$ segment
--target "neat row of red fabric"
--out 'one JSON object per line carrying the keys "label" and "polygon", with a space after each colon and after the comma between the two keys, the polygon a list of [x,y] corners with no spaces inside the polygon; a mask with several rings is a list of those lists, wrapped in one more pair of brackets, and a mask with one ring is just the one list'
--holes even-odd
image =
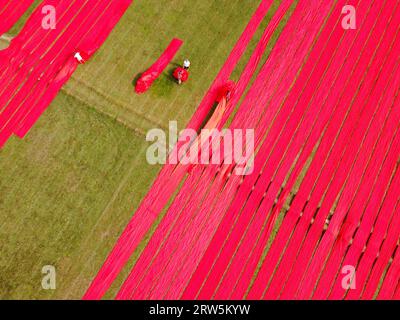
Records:
{"label": "neat row of red fabric", "polygon": [[[166,165],[105,262],[86,294],[84,299],[100,299],[111,285],[158,216],[166,209],[166,213],[118,293],[116,299],[358,299],[371,299],[378,291],[378,298],[400,298],[400,255],[398,250],[400,209],[399,126],[400,55],[399,26],[395,23],[400,17],[399,1],[339,0],[335,2],[299,1],[276,44],[255,79],[251,82],[272,35],[294,1],[283,0],[264,32],[241,76],[218,128],[222,128],[243,96],[230,128],[254,128],[256,132],[254,172],[244,177],[233,174],[234,165]],[[219,88],[227,81],[273,2],[265,0],[260,5],[188,126],[197,130],[211,108]],[[353,4],[361,18],[357,30],[344,30],[342,26],[342,7]],[[343,269],[352,265],[356,271],[356,289],[343,286]],[[276,235],[271,236],[279,220],[279,229]],[[289,208],[282,211],[287,203]]]}
{"label": "neat row of red fabric", "polygon": [[[345,143],[348,142],[349,136],[342,140],[342,145],[335,141],[338,131],[343,133],[342,122],[354,130],[361,128],[360,132],[364,132],[368,128],[358,127],[356,119],[346,118],[350,109],[356,112],[362,111],[364,101],[372,91],[372,86],[376,79],[376,69],[370,69],[370,74],[365,74],[369,61],[374,62],[376,67],[380,67],[381,59],[371,59],[377,43],[370,44],[365,42],[367,38],[372,41],[378,41],[379,37],[369,37],[369,33],[377,17],[372,16],[366,23],[365,27],[359,29],[360,34],[346,34],[342,40],[344,51],[338,51],[338,55],[345,58],[344,63],[337,59],[333,61],[339,65],[333,65],[337,73],[336,79],[328,79],[327,84],[334,83],[334,87],[330,90],[334,96],[328,97],[330,102],[333,99],[333,107],[326,115],[322,114],[318,119],[317,125],[326,125],[326,120],[329,120],[329,126],[322,129],[317,128],[317,133],[324,132],[323,138],[315,155],[313,162],[301,187],[295,198],[280,230],[282,237],[278,236],[266,258],[272,265],[263,264],[266,269],[259,273],[271,277],[279,258],[286,245],[286,250],[277,270],[275,270],[274,279],[269,285],[265,297],[270,298],[279,296],[276,287],[277,283],[287,282],[287,288],[282,292],[282,297],[296,297],[297,284],[306,274],[305,269],[309,261],[313,256],[313,251],[323,233],[324,225],[334,201],[340,190],[335,190],[330,182],[333,176],[337,182],[343,186],[343,181],[338,180],[336,173],[347,172],[351,167],[340,166],[338,160],[327,159],[329,153],[339,157],[342,150],[346,150]],[[375,14],[380,13],[368,3],[362,2],[356,11],[362,13],[370,11]],[[308,238],[311,243],[299,251],[310,224],[312,224]],[[363,95],[353,96],[361,82],[364,85],[358,93]],[[387,54],[388,47],[381,47],[379,53],[383,55]],[[260,278],[259,283],[265,286],[269,278]],[[327,197],[324,198],[326,191],[333,195],[333,201]],[[324,206],[318,209],[321,199],[324,199]],[[388,33],[388,37],[393,40],[392,34]],[[315,275],[310,274],[308,278],[312,279]],[[380,30],[373,30],[380,35]],[[362,59],[358,60],[360,51]],[[355,150],[346,149],[351,153]],[[302,212],[301,220],[298,215]],[[297,224],[296,231],[292,231]],[[363,52],[363,48],[369,51]],[[320,133],[316,138],[320,139]],[[356,140],[358,144],[362,140]],[[329,228],[335,228],[331,224]],[[287,247],[288,237],[290,241]],[[345,107],[349,105],[352,109]],[[357,100],[352,101],[357,96]],[[291,271],[291,276],[287,278]],[[257,296],[261,293],[257,291]],[[353,47],[349,48],[350,43]],[[358,54],[354,54],[355,50]]]}
{"label": "neat row of red fabric", "polygon": [[[131,0],[106,1],[88,0],[83,1],[73,0],[44,0],[31,16],[18,36],[12,40],[10,46],[0,54],[0,147],[4,145],[11,135],[15,134],[20,137],[24,137],[48,106],[79,65],[73,55],[77,52],[84,52],[88,57],[92,56],[103,43],[132,2]],[[46,29],[42,27],[43,14],[42,8],[49,5],[54,6],[57,17],[55,29]]]}
{"label": "neat row of red fabric", "polygon": [[33,3],[33,0],[23,0],[25,1],[17,0],[0,0],[0,36],[10,30],[14,25]]}

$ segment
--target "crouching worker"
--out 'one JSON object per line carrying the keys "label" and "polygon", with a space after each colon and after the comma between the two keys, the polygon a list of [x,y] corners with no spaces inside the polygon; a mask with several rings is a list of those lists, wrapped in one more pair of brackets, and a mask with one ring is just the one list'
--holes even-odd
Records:
{"label": "crouching worker", "polygon": [[85,52],[81,51],[77,51],[74,55],[74,57],[80,65],[81,64],[87,63],[86,62],[88,59],[89,61],[89,55]]}
{"label": "crouching worker", "polygon": [[219,103],[224,97],[228,103],[234,94],[235,94],[236,86],[235,82],[228,80],[226,83],[219,88],[217,93],[216,100]]}
{"label": "crouching worker", "polygon": [[183,67],[179,67],[174,71],[173,76],[177,81],[179,85],[180,85],[188,80],[189,76],[189,72],[188,71],[190,67],[191,64],[189,60],[185,60],[183,64]]}

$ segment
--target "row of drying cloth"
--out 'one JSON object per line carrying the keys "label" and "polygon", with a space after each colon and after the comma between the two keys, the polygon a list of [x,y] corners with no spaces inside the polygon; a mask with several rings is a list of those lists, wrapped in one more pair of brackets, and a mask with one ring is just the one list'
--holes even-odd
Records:
{"label": "row of drying cloth", "polygon": [[[108,289],[159,216],[166,212],[117,295],[118,299],[292,299],[371,299],[377,294],[378,298],[400,298],[400,253],[398,249],[400,225],[400,172],[398,163],[400,154],[399,105],[400,74],[399,69],[400,44],[398,40],[400,11],[399,1],[393,1],[339,0],[334,3],[306,0],[299,2],[267,60],[258,73],[233,119],[230,128],[255,128],[255,161],[253,173],[244,177],[232,174],[234,165],[198,165],[191,167],[169,164],[165,166],[110,254],[85,295],[85,299],[100,299]],[[197,129],[215,100],[215,90],[225,83],[269,9],[272,1],[264,0],[261,4],[188,126]],[[236,91],[226,109],[231,111],[241,98],[260,61],[270,37],[293,1],[284,0],[266,28],[236,87]],[[362,19],[357,30],[344,30],[341,25],[343,6],[351,4]],[[343,282],[343,269],[351,265],[357,271],[354,287]],[[280,227],[275,236],[270,238],[279,220]],[[281,216],[282,209],[288,204],[285,215]],[[217,127],[223,126],[226,113]]]}
{"label": "row of drying cloth", "polygon": [[28,9],[32,4],[34,0],[26,0],[22,1],[12,0],[0,0],[0,36],[9,31],[14,25]]}
{"label": "row of drying cloth", "polygon": [[[55,97],[61,88],[69,79],[79,64],[77,58],[88,59],[96,52],[106,39],[132,2],[131,0],[117,0],[113,1],[101,0],[44,0],[32,14],[19,34],[11,42],[8,48],[0,52],[0,148],[4,145],[11,135],[15,134],[19,137],[24,137]],[[42,9],[46,6],[52,6],[56,15],[56,28],[44,28],[42,24],[45,10]],[[11,7],[11,3],[21,9],[19,16],[26,7],[18,6],[21,1],[6,1],[7,7]]]}

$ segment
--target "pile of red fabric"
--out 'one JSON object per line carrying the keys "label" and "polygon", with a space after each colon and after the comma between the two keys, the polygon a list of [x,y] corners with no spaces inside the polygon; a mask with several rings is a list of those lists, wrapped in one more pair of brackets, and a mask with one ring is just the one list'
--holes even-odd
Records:
{"label": "pile of red fabric", "polygon": [[228,81],[218,89],[216,100],[219,104],[224,97],[229,101],[230,99],[233,95],[235,91],[236,85],[234,81],[228,80],[230,81]]}
{"label": "pile of red fabric", "polygon": [[151,86],[154,81],[158,78],[160,74],[156,71],[148,70],[141,75],[136,84],[135,89],[136,93],[140,94],[146,92]]}
{"label": "pile of red fabric", "polygon": [[185,82],[187,81],[189,77],[189,73],[188,73],[187,69],[186,69],[182,67],[179,67],[174,71],[173,76],[177,81],[181,80],[181,82]]}

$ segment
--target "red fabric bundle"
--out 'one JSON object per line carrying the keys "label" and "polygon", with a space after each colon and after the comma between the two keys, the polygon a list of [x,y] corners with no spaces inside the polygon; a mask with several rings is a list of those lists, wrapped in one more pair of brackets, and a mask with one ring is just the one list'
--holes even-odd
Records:
{"label": "red fabric bundle", "polygon": [[231,81],[229,81],[219,88],[217,95],[216,101],[219,103],[224,97],[227,98],[228,101],[230,98],[234,93],[236,86],[235,82]]}
{"label": "red fabric bundle", "polygon": [[188,80],[189,76],[189,74],[187,70],[181,67],[179,67],[174,71],[173,75],[176,80],[181,80],[182,82],[186,82]]}
{"label": "red fabric bundle", "polygon": [[179,39],[173,39],[168,47],[161,56],[148,70],[144,72],[138,80],[136,84],[135,89],[136,93],[140,94],[146,92],[150,88],[154,81],[158,78],[168,65],[174,57],[182,45],[183,41]]}

